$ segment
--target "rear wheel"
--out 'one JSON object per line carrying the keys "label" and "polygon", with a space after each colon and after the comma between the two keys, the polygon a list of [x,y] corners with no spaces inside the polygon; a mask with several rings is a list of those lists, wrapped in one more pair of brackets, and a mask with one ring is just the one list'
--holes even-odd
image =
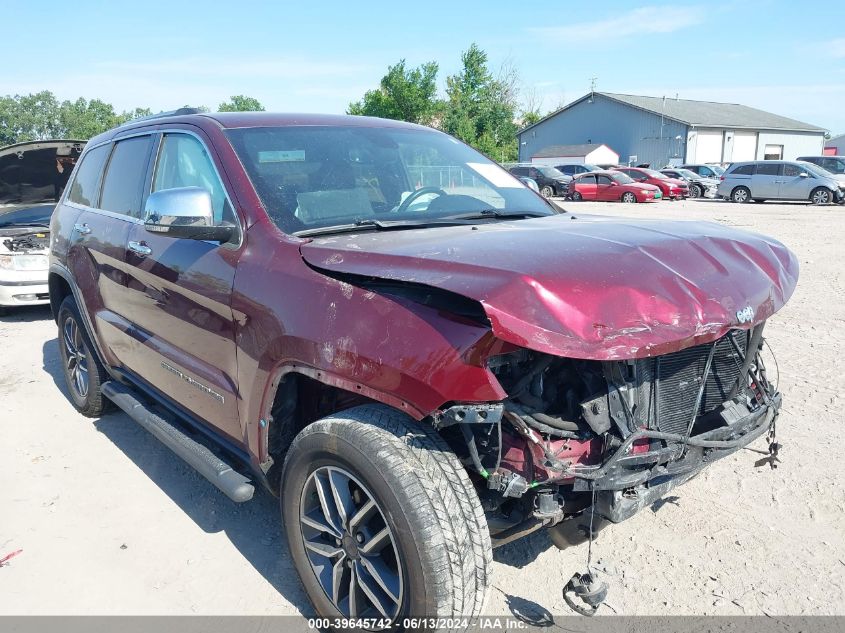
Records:
{"label": "rear wheel", "polygon": [[88,417],[99,417],[107,409],[109,402],[100,391],[101,386],[107,379],[107,373],[97,357],[81,318],[77,305],[72,296],[67,296],[61,304],[58,313],[58,328],[59,350],[65,381],[71,396],[71,402],[78,411]]}
{"label": "rear wheel", "polygon": [[581,201],[583,200],[583,196],[578,191],[574,191],[572,195],[572,200],[575,201]]}
{"label": "rear wheel", "polygon": [[462,464],[435,431],[384,405],[357,407],[308,425],[293,441],[286,457],[282,479],[281,509],[293,561],[309,597],[320,617],[393,618],[408,616],[472,616],[480,613],[490,581],[492,554],[488,528],[477,494]]}
{"label": "rear wheel", "polygon": [[696,184],[692,184],[689,188],[689,198],[698,198],[702,196],[703,192],[700,186]]}
{"label": "rear wheel", "polygon": [[811,192],[810,199],[813,204],[818,205],[830,204],[833,198],[831,191],[822,187],[820,187],[815,189]]}
{"label": "rear wheel", "polygon": [[624,203],[636,203],[637,201],[635,194],[631,192],[626,192],[621,196],[621,201]]}
{"label": "rear wheel", "polygon": [[740,186],[733,189],[731,193],[731,201],[735,203],[745,203],[749,202],[751,198],[751,194],[749,189],[745,187]]}
{"label": "rear wheel", "polygon": [[553,196],[554,195],[554,191],[552,187],[548,185],[544,186],[540,189],[540,191],[541,195],[545,198],[549,198]]}

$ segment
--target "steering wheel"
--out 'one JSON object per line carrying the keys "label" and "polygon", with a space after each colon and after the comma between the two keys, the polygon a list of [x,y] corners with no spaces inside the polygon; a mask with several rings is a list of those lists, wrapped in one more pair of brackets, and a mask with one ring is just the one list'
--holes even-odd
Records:
{"label": "steering wheel", "polygon": [[429,186],[430,187],[422,187],[414,191],[398,206],[394,212],[398,213],[406,211],[415,200],[425,194],[436,194],[440,196],[448,195],[448,193],[441,188]]}

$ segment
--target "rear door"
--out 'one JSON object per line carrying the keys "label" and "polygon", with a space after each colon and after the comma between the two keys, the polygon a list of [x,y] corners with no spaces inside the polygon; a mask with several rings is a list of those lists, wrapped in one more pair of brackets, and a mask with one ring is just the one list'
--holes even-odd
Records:
{"label": "rear door", "polygon": [[596,192],[595,199],[598,201],[609,201],[616,200],[621,195],[619,192],[619,187],[614,185],[610,177],[601,174],[596,176]]}
{"label": "rear door", "polygon": [[[236,357],[231,294],[239,249],[232,245],[170,237],[148,232],[141,223],[130,230],[126,254],[128,272],[127,301],[137,339],[126,362],[127,366],[147,383],[198,418],[238,443],[244,441],[237,410]],[[216,221],[237,222],[233,207],[214,159],[203,138],[193,133],[175,131],[163,133],[152,169],[150,191],[186,187],[202,187],[211,193]]]}
{"label": "rear door", "polygon": [[140,221],[141,195],[148,168],[152,139],[149,134],[142,134],[102,145],[89,151],[85,156],[69,193],[68,203],[82,207],[82,213],[77,217],[68,254],[68,265],[81,294],[86,311],[95,330],[107,364],[114,366],[121,366],[132,344],[129,332],[130,323],[126,298],[126,276],[125,245],[131,228]]}
{"label": "rear door", "polygon": [[578,185],[577,190],[581,195],[584,200],[596,200],[597,184],[596,177],[591,174],[586,174],[578,179]]}
{"label": "rear door", "polygon": [[757,165],[755,174],[751,177],[751,189],[752,197],[764,199],[777,198],[780,196],[780,183],[783,165],[775,162],[760,162]]}

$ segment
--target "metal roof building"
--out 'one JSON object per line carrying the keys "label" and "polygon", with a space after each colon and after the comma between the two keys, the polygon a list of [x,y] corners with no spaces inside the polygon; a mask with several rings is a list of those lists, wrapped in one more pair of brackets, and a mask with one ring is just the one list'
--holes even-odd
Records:
{"label": "metal roof building", "polygon": [[556,111],[518,133],[520,161],[528,161],[552,145],[604,144],[619,152],[621,162],[662,167],[668,164],[722,162],[761,159],[794,159],[801,155],[821,154],[824,143],[824,129],[813,125],[739,104],[723,103],[599,92],[592,92]]}
{"label": "metal roof building", "polygon": [[541,164],[555,165],[564,164],[593,164],[597,165],[612,164],[619,164],[619,155],[606,145],[585,143],[574,145],[553,145],[547,147],[530,157],[531,162]]}

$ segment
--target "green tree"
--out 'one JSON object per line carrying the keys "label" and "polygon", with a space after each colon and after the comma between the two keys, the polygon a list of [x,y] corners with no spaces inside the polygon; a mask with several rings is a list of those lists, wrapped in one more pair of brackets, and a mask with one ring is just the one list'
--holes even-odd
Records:
{"label": "green tree", "polygon": [[517,105],[517,77],[513,68],[505,68],[498,79],[489,71],[487,54],[474,43],[462,55],[462,68],[460,72],[447,78],[447,103],[443,127],[445,131],[461,139],[496,160],[504,161],[516,159],[517,154],[516,126],[514,122]]}
{"label": "green tree", "polygon": [[416,68],[407,69],[405,60],[401,59],[398,64],[388,67],[388,72],[381,80],[378,88],[366,92],[362,100],[350,104],[347,110],[348,114],[379,117],[424,124],[433,123],[442,105],[437,98],[436,78],[438,71],[438,64],[434,62],[425,63]]}
{"label": "green tree", "polygon": [[58,119],[59,104],[54,94],[49,91],[42,91],[36,94],[8,96],[0,98],[0,144],[4,145],[18,142],[55,138],[60,135],[60,125]]}
{"label": "green tree", "polygon": [[228,101],[221,103],[218,107],[218,111],[223,112],[239,112],[260,111],[264,111],[265,109],[261,103],[255,98],[242,95],[233,95]]}

